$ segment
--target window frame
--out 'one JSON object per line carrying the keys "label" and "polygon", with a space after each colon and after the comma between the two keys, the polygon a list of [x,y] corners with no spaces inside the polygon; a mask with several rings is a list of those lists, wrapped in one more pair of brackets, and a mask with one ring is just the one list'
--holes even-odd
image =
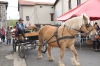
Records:
{"label": "window frame", "polygon": [[81,0],[77,0],[77,6],[81,4]]}
{"label": "window frame", "polygon": [[54,13],[50,13],[51,22],[52,21],[54,21]]}
{"label": "window frame", "polygon": [[26,16],[26,21],[29,21],[29,16]]}
{"label": "window frame", "polygon": [[69,0],[68,3],[69,10],[72,9],[71,2],[71,0]]}

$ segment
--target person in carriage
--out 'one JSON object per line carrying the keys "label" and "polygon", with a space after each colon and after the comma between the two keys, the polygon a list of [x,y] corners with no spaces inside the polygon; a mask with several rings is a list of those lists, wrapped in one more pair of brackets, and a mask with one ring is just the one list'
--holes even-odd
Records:
{"label": "person in carriage", "polygon": [[25,31],[27,28],[25,24],[22,22],[24,21],[21,17],[18,21],[17,23],[16,21],[16,30],[17,28],[16,36],[18,36],[18,34],[22,34],[22,35],[24,39],[25,40],[26,40],[25,37],[26,39],[25,35]]}

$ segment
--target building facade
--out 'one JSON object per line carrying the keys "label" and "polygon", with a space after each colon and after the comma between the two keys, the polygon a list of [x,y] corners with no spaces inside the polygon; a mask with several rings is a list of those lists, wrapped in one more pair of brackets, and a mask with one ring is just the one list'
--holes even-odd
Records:
{"label": "building facade", "polygon": [[[61,15],[76,7],[86,1],[87,0],[56,0],[54,4],[54,7],[55,11],[54,9],[55,15],[54,13],[54,18],[56,18]],[[59,21],[55,21],[55,23],[61,23]]]}
{"label": "building facade", "polygon": [[24,19],[24,22],[27,26],[29,24],[33,25],[36,24],[34,25],[47,24],[54,24],[54,15],[53,17],[54,13],[54,8],[53,4],[55,3],[38,2],[32,2],[19,0],[18,5],[18,9],[20,17],[20,18]]}
{"label": "building facade", "polygon": [[8,2],[0,1],[0,27],[5,27],[3,26],[7,27],[7,10]]}

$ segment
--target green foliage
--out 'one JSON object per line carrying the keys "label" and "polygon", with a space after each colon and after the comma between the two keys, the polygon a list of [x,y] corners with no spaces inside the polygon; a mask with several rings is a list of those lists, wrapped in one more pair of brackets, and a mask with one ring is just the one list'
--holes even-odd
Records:
{"label": "green foliage", "polygon": [[11,25],[15,26],[15,25],[18,20],[8,20],[7,22],[7,26],[13,26]]}

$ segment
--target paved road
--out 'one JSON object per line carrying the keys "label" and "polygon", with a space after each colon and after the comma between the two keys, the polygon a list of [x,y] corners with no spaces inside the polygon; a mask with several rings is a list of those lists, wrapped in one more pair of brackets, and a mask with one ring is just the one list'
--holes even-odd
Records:
{"label": "paved road", "polygon": [[[52,54],[55,59],[55,62],[49,62],[46,54],[43,54],[43,58],[41,59],[37,59],[37,51],[35,50],[28,50],[26,54],[27,54],[26,61],[27,66],[58,66],[58,62],[59,52],[59,48],[53,48],[52,50]],[[100,66],[100,52],[94,52],[91,48],[90,50],[91,47],[90,46],[86,47],[87,46],[82,46],[81,50],[79,46],[76,46],[76,47],[78,54],[79,59],[81,66]],[[66,49],[65,54],[63,59],[65,66],[72,66],[71,61],[72,56],[72,52],[68,49]]]}
{"label": "paved road", "polygon": [[25,59],[20,58],[18,54],[18,52],[13,52],[12,45],[10,45],[6,46],[6,43],[0,43],[0,66],[26,66],[26,64]]}
{"label": "paved road", "polygon": [[[53,62],[48,61],[47,54],[43,54],[43,58],[42,59],[38,59],[37,56],[37,50],[27,50],[26,53],[26,58],[24,59],[22,59],[19,57],[17,52],[13,53],[12,48],[12,46],[7,46],[5,45],[7,44],[3,43],[1,44],[0,45],[0,66],[58,66],[58,62],[59,52],[60,51],[59,48],[53,48],[52,50],[52,54],[55,59],[55,61]],[[81,50],[79,46],[76,46],[76,47],[78,54],[79,60],[81,64],[81,66],[100,66],[100,52],[95,52],[91,49],[90,49],[91,47],[90,46],[82,45],[82,46]],[[68,49],[66,49],[65,54],[63,59],[65,66],[72,66],[71,62],[71,58],[74,56],[72,56],[72,52]]]}
{"label": "paved road", "polygon": [[4,43],[0,43],[0,66],[13,66],[13,57],[11,57],[13,53],[12,48],[12,46],[6,46],[6,44]]}

